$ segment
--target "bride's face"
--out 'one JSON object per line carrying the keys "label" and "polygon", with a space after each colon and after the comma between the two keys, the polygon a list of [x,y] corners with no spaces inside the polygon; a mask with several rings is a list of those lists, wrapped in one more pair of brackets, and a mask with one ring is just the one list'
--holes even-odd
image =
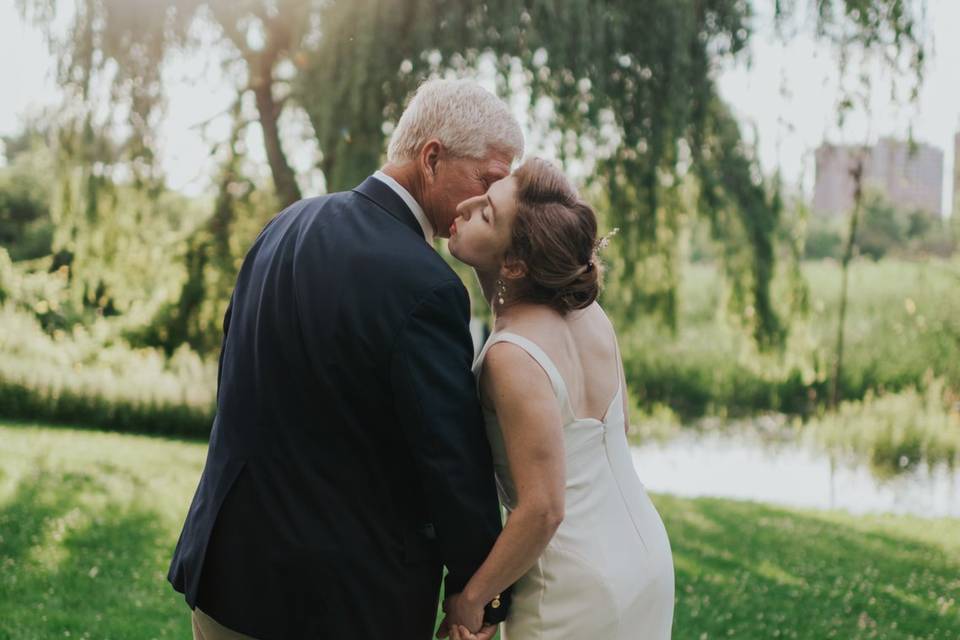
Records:
{"label": "bride's face", "polygon": [[516,196],[516,179],[512,176],[507,176],[491,185],[485,194],[462,201],[457,208],[457,216],[450,228],[450,238],[448,247],[452,255],[461,261],[483,272],[499,272],[510,244],[513,225],[517,213]]}

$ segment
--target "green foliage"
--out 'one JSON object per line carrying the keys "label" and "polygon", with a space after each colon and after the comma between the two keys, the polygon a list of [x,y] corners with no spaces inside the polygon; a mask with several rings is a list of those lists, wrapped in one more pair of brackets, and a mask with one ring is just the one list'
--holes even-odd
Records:
{"label": "green foliage", "polygon": [[[933,257],[947,258],[953,254],[958,244],[951,231],[951,221],[921,210],[906,210],[898,208],[885,199],[882,194],[868,191],[864,201],[863,218],[858,227],[855,249],[856,253],[878,260],[887,257],[922,259]],[[842,254],[844,237],[847,231],[841,218],[834,217],[812,216],[805,242],[805,258],[814,260],[828,258],[839,260]]]}
{"label": "green foliage", "polygon": [[8,418],[39,419],[51,422],[91,425],[106,429],[204,438],[208,433],[212,422],[217,363],[203,360],[184,346],[168,358],[165,353],[152,349],[132,349],[123,341],[110,336],[116,332],[109,320],[103,319],[86,327],[77,323],[69,333],[58,329],[48,336],[33,315],[12,309],[9,304],[0,310],[0,415]]}
{"label": "green foliage", "polygon": [[243,159],[239,137],[243,127],[235,124],[219,178],[218,194],[211,214],[194,228],[193,232],[179,245],[176,260],[184,269],[177,297],[167,297],[154,311],[148,322],[132,326],[124,335],[136,346],[160,347],[169,354],[185,344],[204,356],[216,356],[222,340],[222,321],[237,273],[251,242],[277,210],[278,201],[269,190],[257,188],[256,184],[242,175],[238,167]]}
{"label": "green foliage", "polygon": [[[56,273],[40,279],[36,273],[25,279],[0,252],[0,290],[10,294],[0,322],[0,416],[94,425],[115,429],[205,436],[212,420],[215,373],[214,358],[202,359],[185,345],[168,352],[171,336],[129,334],[137,326],[176,328],[141,310],[153,323],[127,325],[129,317],[102,318],[88,325],[67,320],[77,312],[63,307],[64,278]],[[810,282],[810,312],[797,323],[782,353],[762,353],[723,302],[729,292],[715,266],[703,264],[685,266],[679,327],[675,334],[652,318],[617,327],[634,409],[634,422],[673,424],[710,414],[734,416],[774,410],[806,416],[818,414],[828,394],[838,293],[838,266],[828,262],[804,264],[804,277]],[[841,398],[852,400],[914,388],[925,394],[932,376],[941,378],[952,394],[960,391],[960,299],[955,294],[958,274],[949,263],[874,262],[859,260],[852,263],[847,355],[848,359],[840,385]],[[206,333],[219,341],[222,312],[203,296],[198,296],[210,325]],[[782,271],[773,286],[778,304],[788,304],[790,279]],[[481,316],[487,311],[474,290],[475,314]],[[467,283],[475,282],[471,272],[463,273]]]}
{"label": "green foliage", "polygon": [[[58,77],[67,97],[60,113],[63,128],[74,133],[72,142],[63,145],[69,158],[90,164],[99,147],[89,144],[96,135],[106,136],[113,143],[110,158],[96,158],[103,163],[123,162],[137,187],[152,188],[163,182],[156,161],[158,139],[156,127],[164,105],[164,64],[171,52],[194,48],[203,41],[192,28],[214,29],[234,55],[226,66],[237,73],[238,101],[247,92],[253,95],[278,198],[286,205],[300,198],[300,192],[280,143],[278,121],[288,95],[276,95],[276,85],[290,80],[277,70],[295,56],[302,39],[316,22],[312,19],[320,3],[315,0],[166,0],[145,5],[127,0],[79,0],[65,34],[58,29],[56,3],[51,0],[17,0],[22,14],[44,29],[51,49],[61,62]],[[246,125],[247,119],[235,119]]]}
{"label": "green foliage", "polygon": [[[529,92],[531,108],[546,101],[552,110],[540,133],[556,135],[561,159],[585,161],[595,169],[587,181],[609,228],[620,228],[619,247],[609,259],[610,309],[626,323],[654,312],[670,326],[676,327],[678,272],[677,240],[685,211],[696,210],[711,220],[713,237],[724,245],[723,263],[732,287],[731,305],[753,313],[748,329],[763,348],[783,345],[787,323],[776,314],[769,289],[775,268],[774,238],[781,209],[778,181],[763,180],[753,151],[744,145],[738,126],[718,98],[710,74],[711,65],[744,49],[751,34],[751,5],[734,0],[682,1],[571,0],[528,4],[505,0],[480,4],[453,0],[411,3],[401,15],[381,0],[365,0],[351,3],[330,3],[320,15],[321,24],[331,26],[310,52],[298,91],[320,141],[329,188],[347,188],[375,168],[383,148],[380,124],[391,127],[411,86],[425,76],[472,69],[484,53],[492,54],[502,93]],[[912,56],[911,71],[920,76],[925,43],[917,32],[918,15],[912,7],[888,0],[875,1],[811,1],[818,36],[847,50],[854,48],[896,66],[900,55]],[[777,23],[781,27],[800,11],[796,3],[775,2]],[[694,203],[681,187],[692,182],[699,193]]]}
{"label": "green foliage", "polygon": [[[384,146],[384,120],[398,119],[402,102],[423,76],[426,57],[420,54],[430,49],[448,50],[466,45],[462,37],[468,33],[464,13],[466,3],[457,1],[409,1],[401,12],[391,3],[378,0],[327,3],[318,17],[324,33],[307,53],[296,86],[296,95],[307,112],[323,154],[322,164],[328,193],[352,188],[379,166]],[[419,72],[413,73],[415,63]],[[411,68],[402,67],[405,61]]]}
{"label": "green foliage", "polygon": [[[610,260],[610,281],[617,291],[612,310],[627,320],[656,311],[671,325],[675,322],[677,227],[684,206],[677,189],[690,164],[691,144],[704,167],[697,177],[717,177],[723,188],[701,181],[713,214],[724,205],[744,230],[730,233],[741,254],[756,248],[761,257],[732,263],[730,272],[750,295],[741,296],[757,310],[756,335],[766,344],[779,342],[782,331],[767,302],[768,277],[772,264],[769,235],[776,224],[776,199],[753,183],[758,170],[752,159],[737,150],[740,131],[716,98],[708,72],[708,57],[720,58],[743,49],[748,33],[746,4],[733,2],[692,3],[661,0],[646,3],[576,0],[528,5],[507,1],[478,4],[467,2],[416,2],[401,15],[385,7],[382,0],[329,4],[320,23],[332,26],[311,53],[298,90],[323,148],[328,187],[347,188],[375,168],[384,146],[381,125],[395,123],[409,90],[422,78],[451,70],[459,75],[476,66],[484,52],[492,52],[502,93],[521,87],[530,93],[531,106],[547,99],[554,113],[544,128],[559,133],[561,158],[596,162],[594,190],[609,227],[621,229],[619,256]],[[439,7],[444,18],[438,23],[433,17]],[[718,237],[724,228],[718,212]]]}
{"label": "green foliage", "polygon": [[[696,210],[710,220],[730,286],[729,306],[751,315],[744,327],[763,349],[782,346],[789,325],[773,305],[770,286],[776,269],[775,239],[781,208],[778,181],[764,178],[736,123],[716,94],[710,69],[746,48],[752,30],[751,4],[739,0],[651,0],[568,0],[528,4],[514,1],[414,0],[401,11],[385,0],[358,0],[354,2],[169,0],[141,5],[123,0],[81,0],[64,31],[55,28],[55,3],[50,0],[17,0],[23,14],[44,28],[58,60],[66,99],[50,125],[56,140],[53,249],[67,266],[75,298],[105,314],[124,314],[123,286],[113,274],[137,269],[116,254],[139,254],[130,230],[155,214],[146,202],[163,196],[163,179],[156,162],[156,127],[164,104],[163,66],[172,50],[196,51],[195,26],[215,34],[231,53],[227,65],[238,84],[232,148],[251,118],[241,107],[244,95],[253,96],[279,207],[301,196],[279,138],[279,117],[289,97],[299,101],[308,113],[321,148],[328,188],[351,187],[378,164],[385,136],[412,88],[427,75],[469,73],[485,55],[496,67],[500,93],[529,93],[531,108],[549,105],[551,116],[538,120],[539,133],[556,139],[561,157],[592,168],[586,185],[602,207],[607,227],[621,229],[619,245],[610,258],[611,310],[625,322],[653,313],[675,329],[677,321],[678,237],[686,211]],[[216,208],[204,235],[178,253],[188,274],[179,298],[157,311],[157,327],[131,336],[171,351],[180,339],[203,351],[214,349],[210,307],[222,309],[233,272],[223,248],[231,243],[232,188],[243,182],[234,148],[225,161]],[[913,76],[922,73],[924,45],[913,6],[892,0],[811,0],[818,37],[880,57],[895,67],[902,56],[911,56]],[[778,25],[800,12],[796,3],[775,2]]]}
{"label": "green foliage", "polygon": [[910,387],[901,393],[878,396],[869,391],[862,401],[843,402],[836,412],[814,419],[809,426],[811,434],[829,451],[841,453],[851,457],[868,459],[873,468],[885,475],[891,475],[925,461],[931,465],[945,463],[954,469],[960,462],[960,415],[954,406],[957,395],[947,392],[942,381],[931,381],[922,393]]}
{"label": "green foliage", "polygon": [[[831,262],[805,263],[802,270],[810,288],[809,314],[798,319],[782,353],[762,353],[744,334],[735,315],[728,315],[724,299],[729,293],[715,267],[706,264],[687,265],[681,285],[682,298],[679,329],[675,335],[653,321],[618,326],[627,379],[641,406],[664,403],[687,419],[707,414],[744,415],[763,410],[812,415],[826,400],[831,372],[839,294],[839,266]],[[950,263],[935,261],[925,264],[887,260],[877,263],[858,259],[851,266],[846,361],[840,384],[841,399],[862,399],[868,391],[885,392],[926,387],[930,374],[943,378],[950,389],[960,391],[960,298],[956,294],[957,278]],[[790,280],[782,272],[774,283],[775,300],[786,301]]]}
{"label": "green foliage", "polygon": [[39,259],[34,263],[35,269],[24,269],[22,263],[14,264],[4,248],[0,248],[0,302],[6,302],[8,309],[23,312],[30,318],[34,320],[48,332],[58,331],[85,320],[84,310],[74,305],[69,294],[67,280],[68,268],[64,266],[54,271],[50,270],[52,259]]}
{"label": "green foliage", "polygon": [[856,243],[861,253],[875,259],[880,259],[892,248],[897,246],[905,236],[906,229],[898,218],[896,208],[876,197],[867,201],[864,206],[864,217],[856,238]]}
{"label": "green foliage", "polygon": [[739,127],[733,117],[717,98],[710,104],[714,114],[706,138],[707,142],[694,147],[694,165],[702,189],[698,207],[710,217],[712,234],[723,246],[725,272],[732,285],[729,303],[733,309],[744,312],[748,329],[760,348],[781,347],[786,336],[786,328],[773,305],[771,287],[776,265],[774,244],[782,210],[778,181],[770,187],[757,177],[759,171],[755,157],[740,141]]}
{"label": "green foliage", "polygon": [[54,230],[50,214],[51,196],[50,176],[53,168],[53,158],[39,135],[35,135],[29,129],[24,132],[24,140],[5,138],[4,143],[7,165],[0,167],[0,247],[6,247],[13,260],[33,259],[50,254]]}
{"label": "green foliage", "polygon": [[953,253],[956,245],[950,234],[948,223],[937,215],[918,210],[910,211],[899,209],[887,201],[880,194],[871,194],[864,206],[864,219],[857,236],[856,243],[860,253],[878,259],[888,255],[925,257],[930,255],[947,257]]}
{"label": "green foliage", "polygon": [[105,314],[136,314],[138,306],[153,304],[157,294],[168,295],[168,286],[182,268],[177,262],[184,239],[203,216],[198,204],[176,193],[164,190],[150,192],[102,180],[92,208],[78,221],[75,216],[76,209],[89,193],[83,185],[83,176],[78,174],[62,184],[59,194],[60,203],[55,210],[57,222],[56,249],[68,254],[70,289],[76,303]]}
{"label": "green foliage", "polygon": [[[256,1],[172,0],[144,5],[123,0],[80,0],[65,30],[59,29],[55,3],[45,0],[18,0],[22,14],[45,29],[50,47],[60,62],[59,77],[65,102],[45,120],[54,150],[53,166],[39,178],[53,184],[50,211],[55,232],[51,245],[57,257],[52,268],[68,266],[69,288],[75,304],[101,315],[127,315],[127,336],[137,344],[162,347],[170,354],[184,343],[206,354],[219,346],[219,325],[236,271],[236,243],[245,248],[253,236],[245,224],[233,224],[234,218],[252,213],[252,220],[261,222],[277,211],[278,204],[300,199],[300,192],[280,144],[277,124],[288,95],[275,90],[290,79],[277,71],[295,55],[301,38],[315,22],[309,18],[318,3],[307,0]],[[172,52],[200,54],[195,29],[217,33],[233,56],[226,61],[229,76],[237,80],[238,97],[232,113],[233,129],[217,183],[220,192],[205,225],[194,204],[166,190],[157,161],[157,128],[164,106],[164,66]],[[240,172],[244,154],[238,143],[253,118],[260,123],[277,198],[264,195]],[[252,118],[240,108],[247,93],[254,98],[258,116]],[[170,293],[169,283],[179,282],[183,289]],[[0,196],[0,229],[3,233],[3,202]]]}
{"label": "green foliage", "polygon": [[[146,190],[103,176],[90,176],[84,167],[73,166],[53,190],[54,203],[52,208],[57,254],[51,256],[49,245],[42,256],[4,269],[0,281],[0,301],[9,296],[17,308],[34,313],[46,331],[71,331],[76,323],[88,326],[102,316],[116,317],[115,330],[137,346],[162,347],[169,356],[184,344],[206,355],[219,348],[221,320],[239,263],[249,242],[278,207],[273,197],[236,172],[237,154],[230,153],[223,172],[221,194],[211,211],[204,199],[193,200],[161,188]],[[86,188],[84,180],[96,179],[97,189]],[[29,174],[38,181],[45,175],[39,172]],[[28,188],[32,183],[26,178],[21,184]],[[0,169],[0,186],[5,174]]]}
{"label": "green foliage", "polygon": [[807,233],[804,245],[804,257],[809,260],[820,260],[828,258],[839,261],[842,255],[844,244],[843,240],[844,226],[839,218],[831,218],[813,217]]}
{"label": "green foliage", "polygon": [[[66,101],[39,129],[29,127],[24,136],[5,141],[14,163],[0,171],[0,198],[30,203],[16,219],[33,218],[18,237],[38,240],[8,245],[15,262],[0,257],[0,296],[11,314],[30,318],[44,337],[37,340],[75,341],[79,331],[96,337],[80,340],[105,349],[167,355],[189,352],[206,363],[219,347],[222,317],[241,257],[264,222],[292,197],[276,124],[288,97],[306,108],[323,152],[328,186],[350,186],[377,165],[386,133],[419,80],[432,75],[473,73],[482,61],[491,61],[501,94],[529,93],[531,108],[550,107],[535,133],[555,141],[563,159],[588,168],[584,192],[596,204],[606,227],[621,230],[605,256],[609,276],[604,300],[637,354],[649,337],[662,350],[630,361],[632,380],[645,402],[663,402],[686,414],[775,408],[806,413],[821,397],[827,359],[801,317],[809,301],[798,273],[799,235],[784,216],[778,181],[760,173],[754,151],[717,95],[709,71],[717,63],[737,54],[750,40],[750,4],[738,0],[568,0],[527,5],[506,0],[479,5],[461,0],[415,0],[402,12],[383,0],[358,2],[171,0],[139,9],[125,0],[81,0],[65,31],[56,30],[51,0],[18,0],[25,15],[49,29]],[[211,26],[235,56],[227,62],[238,83],[231,138],[216,151],[220,162],[215,200],[189,201],[165,189],[157,169],[155,124],[163,110],[163,64],[170,51],[194,46],[191,28]],[[48,392],[50,371],[27,382],[8,378],[7,406],[61,420],[151,424],[152,406],[189,406],[184,424],[202,425],[209,407],[179,402],[172,395],[154,401],[139,390],[113,401],[109,384],[84,386],[82,392],[58,381]],[[884,1],[816,2],[822,36],[832,41],[844,29],[844,43],[898,53],[923,48],[913,11]],[[723,277],[711,285],[720,294],[712,329],[699,326],[691,340],[681,296],[682,240],[694,212],[704,221]],[[850,398],[881,385],[916,384],[926,366],[919,357],[893,358],[844,373],[843,385]],[[275,189],[265,189],[242,172],[246,159],[242,141],[250,117],[240,97],[253,95]],[[29,180],[3,180],[4,171],[19,171],[17,162],[44,189],[23,189]],[[942,361],[956,351],[949,344],[932,358],[952,386],[955,376]],[[905,232],[914,239],[929,237],[931,225],[911,218]],[[31,145],[32,131],[49,131],[50,152]],[[778,20],[800,11],[793,3],[777,5]],[[800,316],[800,337],[789,335],[789,322]],[[686,354],[675,345],[704,345],[696,354]],[[104,418],[117,405],[127,417]]]}

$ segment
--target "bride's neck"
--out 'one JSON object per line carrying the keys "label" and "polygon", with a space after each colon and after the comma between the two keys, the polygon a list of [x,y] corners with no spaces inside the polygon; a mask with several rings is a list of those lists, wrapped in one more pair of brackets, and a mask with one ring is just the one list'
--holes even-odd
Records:
{"label": "bride's neck", "polygon": [[496,281],[499,275],[496,271],[486,272],[474,269],[483,294],[484,299],[489,303],[495,315],[497,314],[496,295]]}

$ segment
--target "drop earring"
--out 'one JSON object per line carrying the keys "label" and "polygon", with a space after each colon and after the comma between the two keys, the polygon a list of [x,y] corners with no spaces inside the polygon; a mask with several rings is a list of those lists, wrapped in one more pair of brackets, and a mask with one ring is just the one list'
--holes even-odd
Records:
{"label": "drop earring", "polygon": [[498,279],[496,282],[497,290],[497,301],[500,306],[504,306],[505,299],[504,299],[506,292],[506,285],[502,279]]}

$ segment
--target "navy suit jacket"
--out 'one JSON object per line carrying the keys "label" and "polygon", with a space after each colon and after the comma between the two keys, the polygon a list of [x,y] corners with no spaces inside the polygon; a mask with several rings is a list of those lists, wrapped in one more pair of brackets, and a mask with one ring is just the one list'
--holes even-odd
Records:
{"label": "navy suit jacket", "polygon": [[473,349],[468,327],[470,299],[461,281],[425,240],[413,213],[389,187],[372,176],[352,191],[299,201],[276,216],[260,233],[243,262],[224,320],[216,408],[206,463],[167,576],[187,600],[229,628],[264,640],[300,638],[426,640],[432,636],[443,566],[447,566],[446,593],[457,593],[485,558],[502,528],[490,453],[471,369]]}

